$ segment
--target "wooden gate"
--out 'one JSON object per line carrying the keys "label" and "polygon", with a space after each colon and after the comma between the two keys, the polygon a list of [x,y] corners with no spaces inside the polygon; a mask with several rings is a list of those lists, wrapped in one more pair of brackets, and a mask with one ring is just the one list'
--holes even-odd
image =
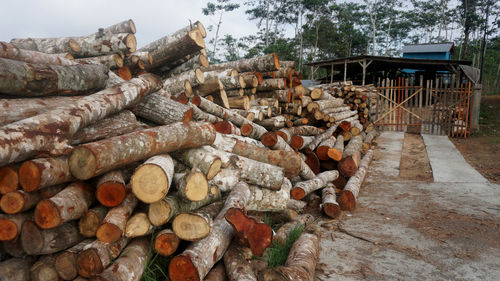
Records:
{"label": "wooden gate", "polygon": [[382,130],[387,130],[439,135],[446,135],[458,137],[470,137],[470,113],[472,106],[472,83],[467,79],[457,79],[455,75],[441,75],[433,80],[424,80],[421,75],[418,80],[413,76],[408,78],[402,77],[395,79],[379,79],[377,89],[375,116],[374,124]]}

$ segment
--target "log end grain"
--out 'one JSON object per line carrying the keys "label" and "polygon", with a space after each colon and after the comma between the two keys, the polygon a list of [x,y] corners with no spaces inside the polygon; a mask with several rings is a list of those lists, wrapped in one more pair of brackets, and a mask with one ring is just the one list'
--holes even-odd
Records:
{"label": "log end grain", "polygon": [[341,174],[346,177],[351,177],[355,174],[358,169],[358,166],[356,162],[353,158],[349,156],[341,160],[338,165],[338,169]]}
{"label": "log end grain", "polygon": [[[186,185],[184,189],[184,194],[186,198],[192,201],[200,201],[205,199],[208,194],[209,190],[207,179],[203,173],[199,172],[193,172],[188,175],[186,181]],[[222,162],[220,162],[219,171],[221,166],[222,166]]]}
{"label": "log end grain", "polygon": [[251,134],[253,130],[253,129],[252,125],[247,123],[248,124],[243,124],[240,129],[241,133],[243,136],[247,136],[251,135]]}
{"label": "log end grain", "polygon": [[8,214],[15,214],[19,212],[21,212],[22,209],[25,204],[25,197],[21,194],[18,192],[13,191],[15,192],[10,192],[2,196],[0,200],[0,209],[4,212]]}
{"label": "log end grain", "polygon": [[273,233],[271,227],[266,224],[257,222],[256,220],[247,216],[240,208],[230,208],[223,217],[231,224],[235,231],[235,235],[238,239],[238,242],[244,246],[248,246],[255,256],[261,256],[266,248],[267,248],[271,245]]}
{"label": "log end grain", "polygon": [[126,81],[130,81],[128,80],[132,79],[132,73],[129,67],[125,66],[121,67],[116,70],[116,74],[121,78]]}
{"label": "log end grain", "polygon": [[199,62],[202,67],[207,67],[209,66],[209,62],[206,56],[202,54],[200,54],[199,61]]}
{"label": "log end grain", "polygon": [[149,230],[150,230],[151,224],[147,216],[147,214],[140,212],[142,213],[137,213],[128,220],[125,227],[125,231],[124,235],[127,237],[134,237],[143,236],[147,234]]}
{"label": "log end grain", "polygon": [[302,147],[304,143],[304,139],[300,136],[292,136],[290,142],[290,146],[296,150],[298,150]]}
{"label": "log end grain", "polygon": [[77,269],[79,275],[88,278],[94,275],[98,274],[104,270],[104,268],[97,250],[93,248],[88,248],[90,249],[85,250],[78,254],[76,261]]}
{"label": "log end grain", "polygon": [[19,178],[17,170],[15,168],[8,166],[2,166],[4,167],[0,167],[0,193],[3,194],[16,190],[18,186],[19,182]]}
{"label": "log end grain", "polygon": [[329,147],[327,146],[319,146],[316,150],[316,154],[319,160],[323,160],[324,161],[329,159],[328,150],[329,152]]}
{"label": "log end grain", "polygon": [[201,97],[197,95],[195,97],[194,95],[191,99],[191,103],[196,106],[199,106],[201,102]]}
{"label": "log end grain", "polygon": [[233,128],[229,122],[230,121],[222,120],[224,121],[216,122],[214,125],[217,132],[223,134],[231,134],[232,132],[232,128]]}
{"label": "log end grain", "polygon": [[[340,128],[345,132],[349,131],[351,127],[351,123],[347,121],[343,121],[337,126]],[[347,141],[345,138],[344,141]]]}
{"label": "log end grain", "polygon": [[71,174],[78,179],[83,180],[90,179],[94,175],[97,168],[97,163],[95,155],[88,149],[84,147],[76,147],[73,151],[69,159],[69,163]]}
{"label": "log end grain", "polygon": [[0,218],[0,241],[7,241],[11,240],[15,238],[19,232],[17,225],[13,222],[11,220]]}
{"label": "log end grain", "polygon": [[75,253],[69,252],[62,252],[62,253],[58,255],[55,261],[55,269],[60,277],[64,280],[72,280],[77,277],[78,274],[76,266],[76,257]]}
{"label": "log end grain", "polygon": [[117,241],[121,238],[122,234],[122,232],[120,228],[113,224],[109,223],[102,223],[97,230],[96,235],[96,236],[100,242],[101,241],[107,243],[113,243]]}
{"label": "log end grain", "polygon": [[327,153],[328,157],[333,160],[338,161],[340,161],[342,158],[342,152],[335,148],[330,148]]}
{"label": "log end grain", "polygon": [[337,189],[344,189],[345,186],[347,182],[347,180],[343,175],[339,174],[339,176],[332,182]]}
{"label": "log end grain", "polygon": [[41,173],[40,169],[43,167],[39,167],[35,162],[30,161],[26,161],[20,166],[19,170],[20,184],[25,191],[30,192],[36,190],[40,184],[41,180]]}
{"label": "log end grain", "polygon": [[184,255],[179,255],[174,257],[171,261],[169,265],[169,276],[172,281],[187,281],[185,280],[194,281],[200,281],[200,279],[196,268],[190,259],[190,258]]}
{"label": "log end grain", "polygon": [[179,245],[180,241],[179,237],[174,233],[172,232],[162,232],[157,235],[155,239],[154,246],[155,251],[159,254],[164,256],[168,256],[174,254],[177,249]]}
{"label": "log end grain", "polygon": [[203,49],[204,47],[205,49],[205,44],[204,39],[200,31],[198,30],[191,30],[188,34],[191,39],[192,39],[194,43]]}
{"label": "log end grain", "polygon": [[175,233],[180,239],[188,241],[197,241],[207,236],[210,232],[210,222],[207,222],[207,220],[199,215],[186,213],[182,213],[175,217],[172,223],[172,228]]}
{"label": "log end grain", "polygon": [[[262,144],[263,144],[267,147],[272,147],[277,144],[278,138],[279,131],[278,134],[275,132],[268,132],[264,134],[261,139]],[[283,134],[285,133],[280,132]]]}
{"label": "log end grain", "polygon": [[330,217],[333,218],[337,218],[339,217],[341,213],[341,209],[339,205],[331,203],[326,203],[322,205],[324,213]]}
{"label": "log end grain", "polygon": [[279,58],[277,53],[273,53],[273,56],[274,64],[276,68],[276,70],[280,70],[280,63]]}
{"label": "log end grain", "polygon": [[87,237],[94,237],[101,222],[101,219],[98,214],[97,214],[93,212],[90,212],[79,220],[79,231],[82,236]]}
{"label": "log end grain", "polygon": [[219,159],[217,159],[213,161],[206,175],[206,179],[209,180],[213,179],[220,171],[222,167],[222,161]]}
{"label": "log end grain", "polygon": [[26,253],[31,254],[38,253],[42,249],[44,241],[42,231],[34,222],[30,221],[25,221],[22,226],[20,238],[22,247]]}
{"label": "log end grain", "polygon": [[275,133],[281,137],[282,137],[285,142],[288,142],[289,141],[288,138],[287,134],[281,131],[276,131]]}
{"label": "log end grain", "polygon": [[125,37],[124,42],[127,47],[129,53],[132,53],[136,51],[137,43],[136,38],[134,34],[129,34]]}
{"label": "log end grain", "polygon": [[41,200],[37,205],[34,214],[34,219],[38,226],[44,229],[48,229],[53,228],[61,224],[61,219],[58,207],[49,199]]}
{"label": "log end grain", "polygon": [[351,191],[348,190],[344,190],[341,195],[338,202],[342,210],[352,211],[355,209],[356,205],[356,199],[354,195]]}
{"label": "log end grain", "polygon": [[195,76],[197,80],[200,84],[203,84],[205,81],[205,77],[203,72],[200,68],[196,68],[195,71]]}
{"label": "log end grain", "polygon": [[127,193],[126,188],[122,183],[116,182],[105,182],[99,186],[96,192],[96,197],[99,202],[104,206],[109,207],[115,207],[119,205],[125,198]]}
{"label": "log end grain", "polygon": [[294,187],[293,189],[292,187],[291,194],[292,198],[296,200],[300,200],[304,198],[306,194],[304,190],[302,188],[298,187]]}
{"label": "log end grain", "polygon": [[314,173],[314,174],[318,174],[320,171],[320,162],[318,158],[315,153],[313,153],[310,149],[306,149],[304,153],[306,157],[306,158],[305,162]]}
{"label": "log end grain", "polygon": [[168,180],[168,177],[163,169],[157,165],[153,164],[143,164],[137,169],[131,179],[132,190],[136,197],[143,202],[148,203],[152,203],[156,202],[165,196],[168,191],[170,184]]}
{"label": "log end grain", "polygon": [[162,200],[149,205],[148,216],[148,217],[153,225],[158,226],[162,225],[168,222],[172,215],[173,210],[171,209],[170,205]]}

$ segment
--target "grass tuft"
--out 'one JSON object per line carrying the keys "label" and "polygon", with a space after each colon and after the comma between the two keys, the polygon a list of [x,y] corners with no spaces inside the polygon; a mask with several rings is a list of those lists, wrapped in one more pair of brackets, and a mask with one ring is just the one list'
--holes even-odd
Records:
{"label": "grass tuft", "polygon": [[278,266],[284,265],[288,256],[290,250],[294,242],[299,238],[302,233],[304,227],[302,224],[298,224],[291,230],[285,242],[279,241],[273,242],[271,246],[267,249],[268,253],[268,268],[272,268]]}

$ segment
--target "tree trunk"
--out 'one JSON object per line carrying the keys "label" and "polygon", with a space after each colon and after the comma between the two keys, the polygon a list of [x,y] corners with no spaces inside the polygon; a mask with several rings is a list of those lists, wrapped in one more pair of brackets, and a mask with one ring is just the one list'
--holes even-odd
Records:
{"label": "tree trunk", "polygon": [[109,209],[105,207],[100,205],[89,210],[85,215],[80,218],[79,223],[79,233],[85,237],[95,237],[98,228],[106,216]]}
{"label": "tree trunk", "polygon": [[363,130],[363,125],[358,121],[360,120],[353,120],[355,121],[351,122],[351,128],[348,130],[351,132],[352,136],[356,136],[360,134]]}
{"label": "tree trunk", "polygon": [[9,165],[1,167],[0,168],[0,194],[6,194],[13,191],[17,190],[19,185],[19,179],[18,168],[19,168],[17,164],[13,165]]}
{"label": "tree trunk", "polygon": [[280,150],[294,152],[293,148],[289,146],[281,136],[275,132],[268,132],[262,136],[261,140],[264,145],[274,150]]}
{"label": "tree trunk", "polygon": [[120,205],[109,210],[106,216],[97,230],[96,235],[99,241],[107,243],[113,243],[117,241],[122,237],[124,233],[127,220],[128,220],[137,204],[137,199],[133,193],[129,193],[125,199]]}
{"label": "tree trunk", "polygon": [[375,130],[373,130],[368,133],[367,133],[362,145],[363,150],[366,151],[371,148],[371,143],[372,143],[374,138],[378,135],[378,132]]}
{"label": "tree trunk", "polygon": [[154,93],[142,99],[134,111],[139,116],[154,122],[158,124],[165,125],[180,121],[191,121],[193,114],[193,110],[190,106],[182,104],[173,100],[156,93]]}
{"label": "tree trunk", "polygon": [[182,213],[176,216],[172,222],[172,228],[174,232],[180,239],[188,241],[198,241],[204,238],[209,235],[212,223],[212,219],[217,215],[224,205],[224,201],[218,201],[211,204],[201,208],[196,211],[189,213]]}
{"label": "tree trunk", "polygon": [[34,96],[55,95],[59,94],[66,95],[86,94],[103,89],[106,85],[108,69],[102,65],[83,65],[81,64],[68,66],[52,65],[34,64],[18,61],[8,59],[0,58],[0,92],[8,95],[33,97]]}
{"label": "tree trunk", "polygon": [[290,89],[286,89],[288,90],[284,90],[264,91],[260,91],[256,93],[256,97],[259,98],[273,98],[278,99],[278,101],[283,103],[287,103],[291,102],[292,93]]}
{"label": "tree trunk", "polygon": [[88,278],[96,275],[100,273],[112,263],[120,254],[130,240],[131,239],[123,237],[119,240],[113,243],[105,243],[98,240],[95,240],[90,244],[84,247],[83,251],[79,253],[76,259],[77,270],[79,275]]}
{"label": "tree trunk", "polygon": [[241,109],[245,110],[249,110],[250,108],[250,101],[248,96],[244,96],[240,97],[229,97],[228,100],[230,108]]}
{"label": "tree trunk", "polygon": [[285,116],[281,115],[277,115],[279,116],[272,117],[258,122],[259,125],[269,130],[274,130],[285,127],[286,125],[286,120]]}
{"label": "tree trunk", "polygon": [[297,126],[289,128],[280,129],[277,133],[281,135],[288,143],[291,139],[291,136],[295,135],[306,136],[315,136],[321,134],[325,132],[325,130],[314,126],[309,126],[305,125],[303,126]]}
{"label": "tree trunk", "polygon": [[197,122],[179,122],[173,124],[140,131],[96,142],[84,144],[74,150],[70,157],[70,169],[73,175],[80,179],[88,179],[94,176],[122,167],[127,164],[147,158],[157,154],[165,153],[176,150],[190,148],[213,143],[215,139],[216,132],[212,124]]}
{"label": "tree trunk", "polygon": [[213,64],[206,68],[201,69],[203,70],[209,71],[216,70],[235,69],[239,72],[252,72],[256,71],[259,72],[263,72],[276,71],[280,69],[279,59],[277,54],[274,53],[263,56],[247,59],[229,62],[218,64]]}
{"label": "tree trunk", "polygon": [[65,223],[55,228],[42,230],[32,221],[25,221],[22,226],[21,236],[20,237],[22,246],[25,252],[31,255],[42,255],[55,253],[73,246],[83,240],[83,238],[80,234],[75,224],[71,223]]}
{"label": "tree trunk", "polygon": [[328,151],[334,147],[336,140],[335,136],[332,135],[327,139],[321,142],[319,145],[316,149],[316,155],[318,156],[319,160],[323,160],[324,161],[329,160]]}
{"label": "tree trunk", "polygon": [[39,38],[13,39],[9,42],[13,45],[21,49],[37,51],[50,54],[71,53],[77,52],[81,49],[79,45],[76,41],[69,37],[65,37],[61,38]]}
{"label": "tree trunk", "polygon": [[330,117],[330,122],[337,122],[341,121],[358,114],[358,112],[356,111],[352,111],[348,110],[350,111],[346,111],[335,113],[326,114]]}
{"label": "tree trunk", "polygon": [[202,280],[214,265],[218,261],[222,258],[230,243],[233,235],[233,230],[230,224],[225,220],[224,216],[230,208],[244,208],[250,193],[248,187],[244,182],[240,182],[230,193],[226,200],[223,208],[215,219],[209,235],[203,239],[193,243],[181,254],[173,258],[169,265],[169,276],[172,281],[183,280]]}
{"label": "tree trunk", "polygon": [[172,96],[174,97],[178,96],[183,93],[184,94],[188,97],[193,93],[193,91],[191,83],[187,80],[183,79],[179,79],[179,76],[173,76],[175,77],[168,78],[163,81],[163,87],[162,89]]}
{"label": "tree trunk", "polygon": [[167,72],[166,77],[170,77],[174,76],[179,75],[184,72],[188,71],[202,67],[207,67],[209,66],[209,62],[206,56],[200,53],[195,56],[192,57],[182,64],[172,69]]}
{"label": "tree trunk", "polygon": [[225,120],[224,121],[216,122],[214,125],[217,132],[223,134],[229,134],[241,136],[241,132],[239,128],[229,121]]}
{"label": "tree trunk", "polygon": [[230,280],[253,281],[257,281],[257,277],[255,275],[251,266],[250,259],[252,255],[247,247],[239,246],[234,240],[229,247],[223,258],[225,267],[227,270],[228,276]]}
{"label": "tree trunk", "polygon": [[172,158],[167,153],[162,155],[157,155],[150,158],[137,168],[131,178],[130,182],[133,192],[138,199],[146,203],[152,203],[161,200],[168,192],[172,183],[174,171],[174,164]]}
{"label": "tree trunk", "polygon": [[12,44],[0,41],[0,57],[13,60],[21,61],[34,64],[62,65],[66,66],[79,64],[72,60],[72,55],[68,54],[49,54],[41,52],[29,50],[22,49],[17,47]]}
{"label": "tree trunk", "polygon": [[341,213],[341,210],[339,205],[336,200],[336,195],[334,185],[333,183],[329,183],[322,191],[322,202],[321,207],[324,213],[328,216],[335,219],[339,217]]}
{"label": "tree trunk", "polygon": [[159,87],[159,81],[155,76],[147,74],[133,79],[128,82],[106,89],[98,93],[82,98],[74,104],[10,124],[0,127],[0,135],[5,136],[0,141],[0,165],[12,162],[22,161],[31,157],[40,152],[49,151],[53,153],[60,153],[66,149],[67,138],[72,136],[80,129],[91,123],[104,118],[123,109],[125,107],[129,106],[144,95],[155,90]]}
{"label": "tree trunk", "polygon": [[190,103],[191,108],[192,106],[193,112],[193,119],[199,121],[213,123],[219,122],[224,120],[214,115],[207,113],[204,111],[203,111],[196,106]]}
{"label": "tree trunk", "polygon": [[30,280],[35,281],[49,281],[60,280],[57,272],[55,268],[55,261],[56,255],[46,255],[37,260],[30,269]]}
{"label": "tree trunk", "polygon": [[104,119],[100,120],[93,124],[79,130],[73,137],[71,143],[73,145],[95,141],[112,137],[132,132],[141,129],[141,127],[138,122],[135,115],[131,111],[127,110],[123,110],[116,114],[110,116]]}
{"label": "tree trunk", "polygon": [[330,158],[336,161],[340,161],[342,158],[344,147],[344,138],[342,135],[338,135],[334,145],[333,147],[329,149],[327,153],[329,158]]}
{"label": "tree trunk", "polygon": [[1,263],[0,264],[0,280],[5,281],[30,281],[30,269],[33,263],[35,262],[36,258],[32,256],[28,256],[21,258],[12,258]]}
{"label": "tree trunk", "polygon": [[143,237],[134,239],[124,250],[123,254],[101,273],[91,279],[94,281],[139,281],[143,273],[148,257],[149,239]]}
{"label": "tree trunk", "polygon": [[179,238],[171,229],[167,228],[166,228],[157,233],[154,242],[154,248],[155,252],[163,256],[169,256],[176,252],[177,249],[180,243],[180,239]]}
{"label": "tree trunk", "polygon": [[245,180],[250,184],[255,184],[268,189],[275,190],[279,190],[283,183],[285,178],[283,168],[273,165],[261,162],[248,158],[228,153],[228,157],[230,160],[232,167],[240,170],[240,177]]}
{"label": "tree trunk", "polygon": [[251,194],[248,200],[246,208],[248,210],[253,210],[262,212],[275,211],[282,211],[288,208],[288,204],[290,200],[290,194],[291,184],[287,178],[280,190],[272,190],[266,189],[256,186],[249,186]]}
{"label": "tree trunk", "polygon": [[27,212],[11,215],[0,214],[0,241],[10,241],[16,238],[22,231],[23,222],[31,220],[33,216],[33,212]]}
{"label": "tree trunk", "polygon": [[[134,34],[136,33],[136,29],[134,21],[131,19],[123,21],[107,27],[106,28],[102,28],[102,33],[105,34],[110,34],[129,33]],[[100,28],[98,33],[100,33],[101,32],[101,28]]]}
{"label": "tree trunk", "polygon": [[373,157],[373,151],[369,150],[365,155],[362,160],[358,170],[356,172],[352,177],[350,177],[341,195],[339,200],[339,204],[342,210],[353,211],[356,206],[356,202],[362,182],[363,182],[365,177],[371,161]]}
{"label": "tree trunk", "polygon": [[71,280],[75,279],[78,275],[76,260],[77,256],[86,246],[91,244],[94,241],[90,239],[86,239],[72,247],[58,254],[55,259],[54,264],[55,269],[60,278],[64,280]]}
{"label": "tree trunk", "polygon": [[153,227],[146,213],[142,212],[138,212],[129,218],[126,224],[125,229],[124,236],[130,238],[139,237],[144,236],[151,233],[153,229]]}
{"label": "tree trunk", "polygon": [[258,92],[263,91],[269,91],[282,90],[286,89],[286,84],[284,79],[282,78],[278,78],[274,79],[264,79],[262,84],[256,87]]}
{"label": "tree trunk", "polygon": [[8,214],[15,214],[30,210],[37,205],[37,203],[46,198],[53,196],[62,190],[65,187],[62,185],[57,185],[33,192],[27,192],[22,190],[18,190],[4,194],[0,200],[0,206],[3,211]]}
{"label": "tree trunk", "polygon": [[329,128],[321,134],[316,136],[315,138],[306,148],[311,149],[309,150],[314,151],[319,144],[323,141],[327,139],[336,131],[337,127],[335,124],[334,126],[333,126]]}
{"label": "tree trunk", "polygon": [[287,261],[284,266],[275,267],[264,272],[259,280],[279,280],[288,281],[297,280],[310,281],[314,280],[315,270],[317,262],[318,261],[320,252],[319,243],[320,238],[315,234],[307,233],[303,233],[293,244],[288,255]]}
{"label": "tree trunk", "polygon": [[241,127],[241,131],[242,135],[248,137],[253,138],[259,140],[267,131],[264,127],[258,124],[251,122],[253,123],[248,122],[250,123],[243,124]]}
{"label": "tree trunk", "polygon": [[315,109],[322,111],[328,108],[333,108],[342,106],[344,103],[344,99],[338,98],[333,98],[335,99],[321,100],[317,100],[308,104],[307,109],[310,113],[311,112]]}
{"label": "tree trunk", "polygon": [[183,163],[193,168],[197,168],[201,170],[206,177],[207,181],[211,179],[220,171],[222,164],[220,157],[212,153],[213,149],[209,146],[200,146],[200,147],[179,151],[174,152],[172,155]]}
{"label": "tree trunk", "polygon": [[243,88],[252,89],[256,88],[259,84],[259,80],[257,76],[256,76],[254,72],[244,72],[246,73],[242,73],[238,74],[243,78],[245,85],[245,87]]}
{"label": "tree trunk", "polygon": [[293,199],[297,200],[301,200],[309,194],[313,192],[326,186],[330,182],[334,181],[338,176],[338,171],[334,170],[326,171],[319,174],[314,178],[309,180],[300,182],[296,184],[291,191],[291,195]]}
{"label": "tree trunk", "polygon": [[132,34],[127,33],[111,34],[112,33],[104,34],[100,34],[98,33],[87,36],[81,37],[74,37],[72,38],[80,47],[78,51],[71,51],[70,53],[76,57],[93,57],[113,54],[117,53],[121,53],[128,54],[135,52],[137,44],[135,36]]}
{"label": "tree trunk", "polygon": [[305,148],[314,141],[315,137],[313,136],[303,136],[295,135],[291,137],[290,146],[297,151]]}
{"label": "tree trunk", "polygon": [[197,168],[193,168],[191,171],[187,171],[177,184],[177,195],[180,199],[188,201],[198,202],[204,200],[207,196],[209,192],[209,187],[208,182],[204,174]]}
{"label": "tree trunk", "polygon": [[53,228],[59,226],[68,221],[78,219],[84,215],[94,200],[94,188],[87,184],[88,183],[78,181],[69,185],[60,192],[51,198],[45,199],[38,203],[35,209],[34,215],[34,219],[38,226],[44,229]]}
{"label": "tree trunk", "polygon": [[224,168],[211,180],[209,181],[209,185],[214,185],[218,187],[222,192],[227,192],[231,190],[240,180],[241,174],[241,170],[237,169],[229,168]]}
{"label": "tree trunk", "polygon": [[228,277],[227,276],[224,264],[221,262],[219,262],[212,268],[203,280],[206,281],[229,281]]}
{"label": "tree trunk", "polygon": [[75,180],[69,171],[68,156],[62,156],[55,158],[40,158],[27,161],[22,164],[19,170],[20,183],[24,190],[28,192],[32,192],[43,188],[72,181]]}
{"label": "tree trunk", "polygon": [[360,163],[360,153],[362,149],[363,139],[361,135],[357,135],[359,136],[352,137],[347,145],[344,150],[343,155],[343,159],[339,162],[338,167],[339,172],[343,175],[347,177],[352,177],[356,172]]}
{"label": "tree trunk", "polygon": [[129,191],[126,183],[129,180],[131,172],[126,169],[121,170],[116,170],[108,172],[98,178],[97,182],[96,197],[100,204],[106,207],[115,207],[119,205],[124,199]]}
{"label": "tree trunk", "polygon": [[101,64],[105,66],[110,69],[116,69],[120,68],[124,66],[124,61],[122,57],[120,55],[116,54],[108,54],[110,55],[105,55],[88,58],[80,58],[75,60],[76,63],[83,64]]}

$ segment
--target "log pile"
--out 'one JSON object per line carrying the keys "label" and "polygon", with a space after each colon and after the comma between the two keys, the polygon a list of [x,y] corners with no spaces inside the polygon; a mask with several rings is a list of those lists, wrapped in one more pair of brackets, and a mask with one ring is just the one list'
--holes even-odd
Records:
{"label": "log pile", "polygon": [[171,280],[202,280],[209,276],[225,275],[224,266],[230,280],[256,279],[273,280],[313,280],[315,267],[319,254],[319,234],[306,230],[293,246],[285,265],[270,271],[248,266],[251,256],[263,256],[274,238],[271,227],[263,223],[257,214],[267,212],[294,221],[297,213],[302,213],[312,197],[321,195],[324,214],[335,219],[345,210],[353,210],[372,155],[370,148],[376,132],[369,121],[369,89],[351,85],[322,85],[313,89],[301,85],[301,74],[294,70],[294,62],[280,61],[276,54],[218,64],[209,65],[204,47],[205,29],[199,21],[136,50],[134,22],[127,20],[85,36],[60,38],[36,38],[14,39],[9,43],[0,42],[0,201],[0,238],[6,255],[0,255],[0,280],[139,280],[152,252],[172,258],[167,270]]}

